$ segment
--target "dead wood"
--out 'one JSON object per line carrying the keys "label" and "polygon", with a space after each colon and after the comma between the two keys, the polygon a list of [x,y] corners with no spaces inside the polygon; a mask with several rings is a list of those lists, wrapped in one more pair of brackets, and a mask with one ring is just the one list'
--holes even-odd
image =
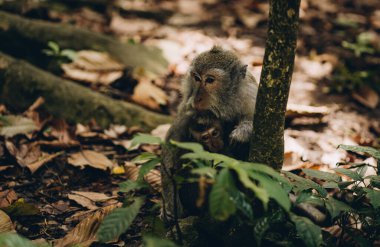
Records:
{"label": "dead wood", "polygon": [[71,122],[75,122],[86,123],[93,119],[102,126],[106,126],[112,123],[124,124],[129,126],[136,125],[148,130],[153,128],[160,124],[171,122],[171,117],[151,112],[141,107],[125,102],[115,100],[70,81],[62,79],[35,67],[27,62],[13,58],[0,52],[0,101],[6,104],[10,107],[16,110],[23,111],[35,101],[40,96],[44,98],[46,102],[41,106],[54,116],[63,118]]}

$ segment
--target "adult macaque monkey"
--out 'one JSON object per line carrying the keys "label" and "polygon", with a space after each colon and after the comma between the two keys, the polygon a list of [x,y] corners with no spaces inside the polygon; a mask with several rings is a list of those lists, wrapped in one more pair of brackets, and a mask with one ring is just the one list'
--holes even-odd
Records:
{"label": "adult macaque monkey", "polygon": [[[254,110],[258,88],[258,84],[254,78],[247,70],[247,66],[242,63],[235,54],[219,47],[213,47],[212,49],[199,55],[193,60],[189,70],[183,82],[183,98],[178,110],[178,114],[166,137],[166,141],[172,140],[179,141],[199,141],[197,134],[211,134],[206,141],[212,140],[221,142],[215,144],[203,143],[206,149],[222,149],[229,145],[239,145],[243,143],[248,144],[252,130]],[[162,169],[163,199],[164,203],[163,216],[168,223],[173,219],[184,217],[186,213],[179,198],[178,189],[173,177],[181,167],[181,163],[180,156],[184,153],[181,150],[164,147],[162,155],[163,156]],[[194,131],[193,124],[205,117],[212,120],[211,129],[217,128],[224,136],[218,137],[212,135],[213,130],[209,133],[207,128],[202,131]],[[223,125],[233,126],[227,131],[220,131]],[[226,138],[228,143],[223,143]]]}

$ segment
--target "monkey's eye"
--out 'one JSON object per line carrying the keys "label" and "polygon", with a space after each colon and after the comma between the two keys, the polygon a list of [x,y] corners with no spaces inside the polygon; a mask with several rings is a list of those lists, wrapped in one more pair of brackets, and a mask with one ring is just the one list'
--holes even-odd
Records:
{"label": "monkey's eye", "polygon": [[215,79],[211,77],[207,77],[206,79],[206,83],[212,83],[216,80]]}
{"label": "monkey's eye", "polygon": [[194,80],[198,82],[202,81],[201,80],[201,78],[199,76],[195,75],[194,76]]}

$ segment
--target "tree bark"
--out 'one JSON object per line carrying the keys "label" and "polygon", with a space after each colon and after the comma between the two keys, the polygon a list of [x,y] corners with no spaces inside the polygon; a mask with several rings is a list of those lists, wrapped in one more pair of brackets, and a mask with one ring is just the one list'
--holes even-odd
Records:
{"label": "tree bark", "polygon": [[46,48],[48,41],[54,41],[63,49],[69,49],[78,50],[89,49],[108,52],[111,56],[127,66],[143,68],[150,75],[162,74],[166,72],[168,63],[162,55],[162,53],[158,48],[145,46],[140,44],[134,44],[122,43],[110,37],[66,24],[57,24],[44,21],[27,19],[19,16],[0,11],[0,48],[13,56],[25,58],[25,55],[29,53],[29,57],[35,57],[37,53],[41,54],[41,49]]}
{"label": "tree bark", "polygon": [[14,59],[0,52],[0,101],[17,110],[25,110],[40,96],[44,98],[45,102],[42,107],[54,116],[66,119],[70,122],[75,122],[86,123],[93,119],[100,125],[104,127],[114,123],[123,124],[130,126],[135,125],[147,130],[154,128],[158,125],[171,122],[171,117],[148,111],[141,107],[125,102],[115,100],[70,81],[65,80],[39,69],[30,64],[20,60]]}
{"label": "tree bark", "polygon": [[300,0],[271,0],[270,4],[268,33],[263,67],[261,75],[254,117],[253,132],[251,138],[249,160],[253,162],[264,163],[276,169],[281,169],[284,157],[284,132],[285,114],[294,64],[295,53],[299,15],[299,10]]}

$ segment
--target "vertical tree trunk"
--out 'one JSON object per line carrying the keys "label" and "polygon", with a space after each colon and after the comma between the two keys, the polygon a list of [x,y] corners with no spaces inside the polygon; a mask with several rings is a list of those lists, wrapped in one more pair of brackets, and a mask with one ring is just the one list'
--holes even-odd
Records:
{"label": "vertical tree trunk", "polygon": [[298,26],[300,0],[270,0],[269,25],[263,66],[258,93],[254,118],[253,131],[251,138],[249,160],[253,162],[257,162],[267,164],[276,169],[281,169],[283,163],[284,143],[284,128],[285,114],[293,70]]}

